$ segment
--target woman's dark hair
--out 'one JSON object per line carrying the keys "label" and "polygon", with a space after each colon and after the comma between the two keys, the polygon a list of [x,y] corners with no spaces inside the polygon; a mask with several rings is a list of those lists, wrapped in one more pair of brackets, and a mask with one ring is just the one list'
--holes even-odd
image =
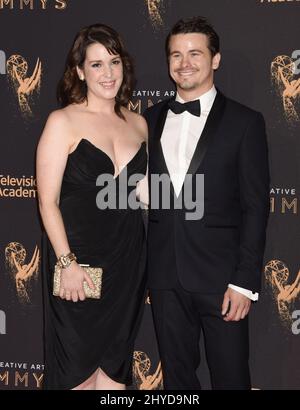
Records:
{"label": "woman's dark hair", "polygon": [[175,24],[168,35],[166,39],[166,45],[165,43],[167,57],[169,57],[170,51],[169,44],[170,46],[170,40],[171,36],[179,34],[196,33],[201,33],[206,35],[208,39],[208,47],[213,57],[220,51],[220,41],[218,35],[211,24],[204,17],[199,16],[193,17],[186,20],[181,19]]}
{"label": "woman's dark hair", "polygon": [[82,69],[86,56],[86,50],[91,44],[98,43],[102,44],[108,51],[112,55],[119,54],[123,65],[123,81],[116,97],[115,112],[120,118],[125,119],[121,111],[121,106],[126,106],[131,96],[135,81],[132,59],[127,52],[119,35],[115,30],[103,24],[95,24],[84,28],[79,31],[68,54],[64,73],[58,85],[57,92],[57,98],[62,107],[66,106],[73,103],[83,103],[87,98],[87,87],[85,81],[81,81],[78,77],[76,66]]}

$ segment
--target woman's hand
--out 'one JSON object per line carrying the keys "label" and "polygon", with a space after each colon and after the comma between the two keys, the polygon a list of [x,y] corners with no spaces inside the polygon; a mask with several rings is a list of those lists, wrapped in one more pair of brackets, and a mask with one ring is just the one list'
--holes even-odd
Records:
{"label": "woman's hand", "polygon": [[85,294],[83,288],[83,282],[86,281],[89,286],[93,291],[95,287],[90,277],[86,271],[77,263],[73,261],[68,268],[62,269],[61,276],[60,290],[59,294],[61,298],[70,301],[77,302],[78,300],[85,301]]}

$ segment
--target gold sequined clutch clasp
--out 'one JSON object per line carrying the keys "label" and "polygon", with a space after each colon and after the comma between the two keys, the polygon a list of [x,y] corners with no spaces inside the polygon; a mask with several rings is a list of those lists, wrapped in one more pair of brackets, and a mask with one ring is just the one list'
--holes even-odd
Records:
{"label": "gold sequined clutch clasp", "polygon": [[[94,290],[89,287],[86,281],[83,282],[83,287],[86,298],[100,299],[101,295],[102,283],[102,279],[103,269],[98,267],[91,267],[85,264],[79,264],[87,273],[90,277],[95,286]],[[61,273],[62,267],[58,264],[55,265],[53,284],[53,296],[59,296],[60,285],[61,279]]]}

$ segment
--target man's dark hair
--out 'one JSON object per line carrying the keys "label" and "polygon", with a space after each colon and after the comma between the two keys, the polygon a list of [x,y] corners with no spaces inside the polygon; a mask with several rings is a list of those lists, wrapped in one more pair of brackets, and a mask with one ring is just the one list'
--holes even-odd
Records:
{"label": "man's dark hair", "polygon": [[208,22],[206,18],[199,16],[196,17],[193,17],[185,20],[181,19],[175,24],[169,33],[166,39],[166,51],[167,57],[169,57],[170,51],[169,45],[171,36],[179,34],[196,33],[201,33],[206,35],[208,39],[208,47],[214,57],[219,52],[220,48],[220,42],[219,37],[212,25]]}

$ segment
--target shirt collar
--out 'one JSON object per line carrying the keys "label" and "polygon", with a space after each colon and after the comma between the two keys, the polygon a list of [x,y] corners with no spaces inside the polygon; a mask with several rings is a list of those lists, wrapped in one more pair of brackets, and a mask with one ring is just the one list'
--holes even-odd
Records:
{"label": "shirt collar", "polygon": [[[195,100],[199,99],[200,101],[201,111],[211,110],[210,109],[213,103],[217,93],[217,91],[214,85],[213,85],[211,89],[199,97],[195,99]],[[182,103],[187,102],[183,100],[177,92],[176,97],[176,101],[178,101]]]}

